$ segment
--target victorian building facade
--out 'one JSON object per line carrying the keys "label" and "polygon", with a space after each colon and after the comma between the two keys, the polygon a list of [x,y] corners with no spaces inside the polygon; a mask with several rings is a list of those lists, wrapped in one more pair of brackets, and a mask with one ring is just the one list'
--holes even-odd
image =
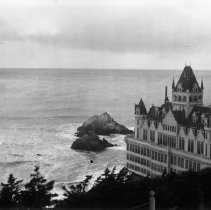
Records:
{"label": "victorian building facade", "polygon": [[200,86],[197,81],[192,69],[189,65],[185,67],[176,85],[173,78],[172,87],[172,102],[170,102],[167,96],[167,86],[164,102],[161,106],[153,106],[147,111],[142,98],[139,103],[140,104],[135,105],[135,135],[128,135],[125,139],[127,147],[127,168],[131,171],[144,176],[148,175],[152,177],[173,171],[177,173],[187,170],[197,171],[203,168],[211,166],[211,107],[203,106],[203,93],[204,89],[202,80]]}

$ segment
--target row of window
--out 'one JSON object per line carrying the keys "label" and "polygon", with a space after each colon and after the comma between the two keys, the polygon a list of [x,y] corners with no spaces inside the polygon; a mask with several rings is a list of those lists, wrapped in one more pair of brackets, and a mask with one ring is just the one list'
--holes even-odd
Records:
{"label": "row of window", "polygon": [[127,160],[129,160],[140,164],[145,166],[150,167],[150,161],[143,158],[138,157],[130,154],[131,155],[127,154]]}
{"label": "row of window", "polygon": [[200,163],[198,162],[187,159],[184,159],[184,158],[173,155],[171,155],[171,164],[179,167],[184,168],[189,170],[198,171],[200,170]]}
{"label": "row of window", "polygon": [[[165,125],[163,123],[163,129],[166,130],[173,132],[177,133],[176,132],[176,128],[175,126],[171,126]],[[148,140],[148,129],[143,129],[143,140]],[[150,140],[153,142],[155,142],[155,131],[151,130],[150,131]],[[195,136],[199,135],[200,130],[198,130],[194,128],[192,129]],[[206,132],[202,132],[203,137],[206,139],[208,139],[208,133]],[[137,138],[139,138],[139,130],[137,127]]]}
{"label": "row of window", "polygon": [[162,173],[163,171],[167,171],[167,168],[163,166],[153,163],[151,163],[151,169],[156,170],[154,171],[158,171]]}
{"label": "row of window", "polygon": [[[199,155],[204,153],[204,146],[203,142],[197,141],[197,151],[196,151]],[[188,139],[188,152],[194,153],[194,140]]]}
{"label": "row of window", "polygon": [[145,169],[129,163],[127,163],[127,168],[140,172],[143,174],[148,175],[150,175],[150,171]]}
{"label": "row of window", "polygon": [[127,144],[127,150],[130,151],[131,151],[135,153],[140,154],[146,157],[151,157],[152,159],[160,162],[167,163],[167,154],[166,154],[159,152],[155,151],[145,147],[141,147],[133,144]]}
{"label": "row of window", "polygon": [[181,137],[179,137],[179,145],[178,146],[180,150],[185,150],[185,139]]}
{"label": "row of window", "polygon": [[[173,98],[174,101],[184,102],[188,101],[187,100],[186,96],[179,96],[181,95],[178,96],[174,95]],[[202,96],[200,95],[198,96],[190,96],[189,98],[189,102],[194,102],[201,101],[202,100]]]}
{"label": "row of window", "polygon": [[140,171],[140,167],[137,166],[132,164],[127,163],[127,168],[132,169],[136,171]]}
{"label": "row of window", "polygon": [[151,153],[151,157],[152,159],[160,162],[167,163],[167,154],[162,153],[152,150]]}
{"label": "row of window", "polygon": [[184,158],[179,157],[174,155],[171,155],[171,164],[177,166],[182,167],[180,168],[184,168],[184,162],[185,162]]}
{"label": "row of window", "polygon": [[[195,144],[195,140],[189,139],[188,140],[187,151],[191,153],[195,153],[199,155],[203,155],[208,156],[208,154],[211,158],[211,144],[210,147],[210,156],[208,153],[208,148],[206,143],[205,148],[204,147],[204,142],[198,141],[197,142],[196,146]],[[176,137],[174,136],[158,133],[158,145],[168,146],[176,149]],[[131,144],[127,144],[127,150],[139,154],[149,157],[151,157],[151,150],[148,148],[142,147],[135,145]],[[178,144],[178,149],[181,150],[185,151],[185,140],[183,137],[179,137]]]}
{"label": "row of window", "polygon": [[176,126],[172,126],[163,124],[163,129],[168,131],[175,132],[176,132]]}
{"label": "row of window", "polygon": [[159,132],[158,135],[158,145],[168,146],[172,148],[176,148],[176,136],[169,135],[165,134]]}
{"label": "row of window", "polygon": [[135,153],[140,154],[140,146],[139,146],[132,144],[127,144],[127,150],[130,151],[131,151]]}
{"label": "row of window", "polygon": [[143,147],[138,146],[133,144],[127,144],[127,150],[135,153],[140,154],[147,157],[151,157],[151,150],[149,148]]}
{"label": "row of window", "polygon": [[155,142],[155,131],[150,130],[150,140],[151,142]]}

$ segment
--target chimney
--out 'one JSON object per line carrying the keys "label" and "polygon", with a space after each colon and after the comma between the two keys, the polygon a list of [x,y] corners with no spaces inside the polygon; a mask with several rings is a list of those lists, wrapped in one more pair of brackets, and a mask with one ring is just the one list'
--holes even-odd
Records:
{"label": "chimney", "polygon": [[169,102],[169,100],[167,96],[167,86],[165,86],[165,98],[164,102]]}

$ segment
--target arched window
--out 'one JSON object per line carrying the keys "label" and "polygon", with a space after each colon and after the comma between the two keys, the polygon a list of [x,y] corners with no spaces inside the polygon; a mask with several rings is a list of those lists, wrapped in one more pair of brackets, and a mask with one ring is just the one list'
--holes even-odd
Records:
{"label": "arched window", "polygon": [[192,96],[189,97],[189,102],[192,102]]}
{"label": "arched window", "polygon": [[202,100],[202,96],[200,95],[198,99],[199,99],[200,102]]}
{"label": "arched window", "polygon": [[183,96],[183,101],[186,102],[186,96]]}
{"label": "arched window", "polygon": [[175,95],[173,97],[175,102],[176,100],[177,102],[177,96]]}
{"label": "arched window", "polygon": [[178,101],[181,101],[181,96],[178,96]]}
{"label": "arched window", "polygon": [[196,96],[194,96],[194,102],[197,102],[198,101],[198,97]]}

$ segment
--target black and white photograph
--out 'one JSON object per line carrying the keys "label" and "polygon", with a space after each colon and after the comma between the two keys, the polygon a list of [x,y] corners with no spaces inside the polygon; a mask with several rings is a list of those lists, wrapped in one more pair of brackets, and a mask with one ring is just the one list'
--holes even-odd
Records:
{"label": "black and white photograph", "polygon": [[211,210],[211,0],[0,0],[0,210],[37,210],[41,209],[64,210],[68,209],[79,210],[105,210],[109,209],[136,210]]}

